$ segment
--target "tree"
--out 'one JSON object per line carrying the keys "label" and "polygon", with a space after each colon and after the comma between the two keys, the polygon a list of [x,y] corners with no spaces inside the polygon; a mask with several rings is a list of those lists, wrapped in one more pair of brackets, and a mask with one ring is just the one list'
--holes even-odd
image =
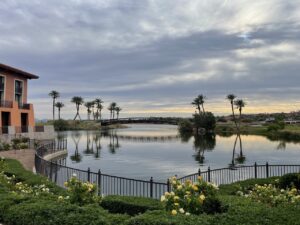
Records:
{"label": "tree", "polygon": [[84,101],[82,97],[78,96],[74,96],[71,100],[72,103],[75,103],[76,107],[76,114],[74,118],[75,121],[78,116],[79,120],[81,120],[80,113],[79,115],[80,105],[81,105],[85,102]]}
{"label": "tree", "polygon": [[87,108],[87,116],[88,120],[90,120],[90,116],[92,112],[91,108],[93,107],[94,103],[95,102],[87,102],[83,105]]}
{"label": "tree", "polygon": [[60,115],[61,109],[62,107],[63,109],[64,105],[62,102],[57,102],[55,105],[56,108],[57,106],[58,110],[58,119],[60,120],[61,119]]}
{"label": "tree", "polygon": [[122,107],[121,109],[118,105],[116,108],[115,106],[115,110],[117,115],[117,119],[119,119],[119,114],[122,109]]}
{"label": "tree", "polygon": [[56,99],[60,97],[60,93],[54,90],[52,90],[49,94],[49,95],[53,100],[53,122],[55,119],[55,105]]}
{"label": "tree", "polygon": [[239,129],[237,125],[236,117],[235,116],[234,105],[234,101],[236,97],[234,94],[229,94],[228,96],[227,94],[227,99],[230,101],[232,112],[233,119],[237,130],[239,134]]}
{"label": "tree", "polygon": [[236,106],[239,111],[239,128],[241,125],[242,109],[244,108],[246,104],[242,99],[239,99],[234,101],[234,105]]}
{"label": "tree", "polygon": [[103,104],[102,106],[103,101],[101,99],[97,98],[94,100],[94,101],[96,109],[96,119],[98,120],[100,116],[100,120],[101,118],[101,112],[103,108]]}
{"label": "tree", "polygon": [[211,112],[207,112],[207,113],[198,114],[194,114],[194,125],[198,133],[200,128],[204,128],[206,132],[207,131],[211,131],[215,129],[216,124],[216,120],[214,116]]}
{"label": "tree", "polygon": [[[203,112],[204,113],[205,113],[204,104],[206,97],[201,94],[202,95],[199,95],[195,98],[191,104],[195,105],[195,106],[198,110],[198,111],[200,115],[202,110]],[[201,108],[202,106],[202,109]]]}
{"label": "tree", "polygon": [[114,102],[113,102],[109,105],[108,109],[110,112],[110,119],[114,119],[115,115],[115,109],[117,106],[118,105]]}

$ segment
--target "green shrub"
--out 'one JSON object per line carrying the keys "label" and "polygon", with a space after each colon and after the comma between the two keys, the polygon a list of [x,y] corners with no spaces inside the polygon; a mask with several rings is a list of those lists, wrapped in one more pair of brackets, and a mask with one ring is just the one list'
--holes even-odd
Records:
{"label": "green shrub", "polygon": [[286,188],[290,188],[294,187],[298,189],[299,191],[300,187],[300,174],[298,173],[290,173],[292,174],[287,174],[281,177],[280,176],[279,183],[279,187],[284,189]]}
{"label": "green shrub", "polygon": [[216,120],[214,116],[211,112],[205,112],[207,113],[198,114],[194,114],[194,119],[193,117],[194,123],[194,125],[198,131],[200,128],[204,128],[207,131],[211,131],[215,129],[216,124]]}
{"label": "green shrub", "polygon": [[157,200],[152,199],[148,198],[136,197],[122,196],[118,196],[113,195],[109,196],[106,196],[106,197],[102,199],[101,206],[109,211],[109,212],[114,213],[118,213],[131,215],[135,215],[137,214],[146,212],[148,210],[152,210],[163,209],[163,207],[161,203]]}
{"label": "green shrub", "polygon": [[188,119],[183,119],[179,121],[178,126],[179,132],[183,133],[187,132],[189,133],[193,131],[193,126],[192,122]]}
{"label": "green shrub", "polygon": [[97,192],[97,187],[96,185],[89,182],[83,182],[78,179],[73,175],[71,179],[69,181],[65,182],[65,186],[70,194],[70,199],[71,203],[82,205],[95,203],[99,203],[101,199],[101,197],[97,195],[96,190]]}
{"label": "green shrub", "polygon": [[69,126],[68,122],[62,119],[58,120],[55,120],[53,123],[54,127],[56,131],[64,131],[69,129]]}
{"label": "green shrub", "polygon": [[0,151],[7,151],[11,149],[11,145],[9,143],[3,142],[5,143],[0,142]]}

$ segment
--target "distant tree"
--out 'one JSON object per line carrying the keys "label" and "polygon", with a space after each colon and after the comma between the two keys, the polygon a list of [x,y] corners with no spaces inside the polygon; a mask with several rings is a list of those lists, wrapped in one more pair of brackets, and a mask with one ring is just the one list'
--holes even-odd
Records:
{"label": "distant tree", "polygon": [[90,120],[90,116],[92,112],[91,108],[93,107],[94,102],[87,102],[83,105],[87,108],[87,119]]}
{"label": "distant tree", "polygon": [[236,118],[235,116],[234,105],[234,101],[236,97],[234,94],[229,94],[228,96],[227,94],[227,99],[230,101],[232,112],[233,119],[237,130],[239,133],[239,130],[237,124]]}
{"label": "distant tree", "polygon": [[205,113],[204,104],[206,98],[205,96],[201,94],[202,95],[199,95],[195,98],[191,104],[196,105],[194,106],[198,109],[199,115],[203,110],[203,113]]}
{"label": "distant tree", "polygon": [[76,106],[76,114],[74,118],[75,121],[78,116],[79,120],[81,120],[81,118],[79,113],[80,107],[84,102],[83,98],[79,96],[74,96],[71,100],[71,102],[75,104]]}
{"label": "distant tree", "polygon": [[123,108],[121,108],[118,106],[116,106],[115,109],[117,117],[118,120],[119,118],[119,114],[122,109]]}
{"label": "distant tree", "polygon": [[211,112],[207,112],[207,113],[198,114],[194,114],[194,119],[193,117],[194,123],[194,125],[198,133],[200,128],[204,128],[207,131],[211,131],[215,129],[216,124],[216,120],[214,116]]}
{"label": "distant tree", "polygon": [[58,117],[59,121],[61,118],[60,114],[61,110],[62,107],[63,109],[64,105],[62,102],[57,102],[55,105],[56,108],[57,106],[58,110]]}
{"label": "distant tree", "polygon": [[53,106],[52,104],[53,108],[53,122],[55,119],[55,105],[56,99],[60,97],[60,93],[54,90],[52,90],[49,94],[49,95],[53,100]]}
{"label": "distant tree", "polygon": [[117,106],[118,105],[114,102],[113,102],[109,105],[108,109],[110,112],[110,119],[114,119],[115,115],[115,109]]}
{"label": "distant tree", "polygon": [[103,108],[103,104],[102,106],[103,101],[99,98],[96,98],[94,101],[96,109],[96,114],[97,112],[96,116],[97,114],[96,119],[98,120],[100,116],[100,120],[101,118],[101,112]]}
{"label": "distant tree", "polygon": [[234,101],[234,105],[236,106],[239,111],[239,128],[241,125],[242,109],[244,108],[246,104],[242,99],[239,99]]}

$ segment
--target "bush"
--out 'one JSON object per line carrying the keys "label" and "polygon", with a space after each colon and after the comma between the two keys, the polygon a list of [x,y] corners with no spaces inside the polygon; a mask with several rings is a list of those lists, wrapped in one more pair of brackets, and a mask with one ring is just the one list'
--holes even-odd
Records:
{"label": "bush", "polygon": [[106,209],[110,212],[113,213],[119,213],[123,214],[134,215],[146,212],[148,210],[154,210],[163,209],[163,207],[161,203],[157,200],[152,199],[148,198],[136,197],[122,196],[118,196],[113,195],[103,198],[103,199],[101,203],[101,206]]}
{"label": "bush", "polygon": [[65,131],[69,129],[69,125],[68,122],[62,119],[58,120],[55,120],[53,123],[54,127],[56,131]]}
{"label": "bush", "polygon": [[84,205],[86,204],[99,203],[101,199],[97,194],[96,192],[98,187],[94,184],[87,182],[82,182],[76,178],[77,177],[73,175],[71,179],[69,181],[65,182],[65,186],[70,194],[70,202],[74,204]]}
{"label": "bush", "polygon": [[9,143],[5,143],[4,141],[4,143],[0,142],[0,151],[7,151],[11,149],[11,145]]}
{"label": "bush", "polygon": [[294,187],[298,189],[299,191],[300,187],[300,174],[298,173],[290,173],[292,174],[287,174],[281,177],[280,176],[279,183],[279,187],[284,189],[287,188],[292,188]]}
{"label": "bush", "polygon": [[211,131],[215,129],[216,124],[216,120],[214,116],[211,112],[205,112],[207,113],[198,114],[194,114],[194,126],[196,127],[197,131],[201,128],[203,128],[207,131]]}
{"label": "bush", "polygon": [[189,133],[193,131],[193,125],[191,121],[187,119],[184,119],[180,120],[178,124],[178,128],[180,133],[187,133],[185,132]]}
{"label": "bush", "polygon": [[200,175],[197,182],[193,184],[189,179],[184,183],[181,184],[176,177],[171,178],[170,182],[172,185],[172,192],[166,192],[161,198],[161,200],[165,205],[166,210],[172,214],[172,215],[183,214],[187,215],[194,214],[198,215],[204,213],[211,214],[216,213],[220,213],[226,211],[226,207],[223,207],[219,199],[216,198],[218,188],[214,185],[210,183],[204,181]]}

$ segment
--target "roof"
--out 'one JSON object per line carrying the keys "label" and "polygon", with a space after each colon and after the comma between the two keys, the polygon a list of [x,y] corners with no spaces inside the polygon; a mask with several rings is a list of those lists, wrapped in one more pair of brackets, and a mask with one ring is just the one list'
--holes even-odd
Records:
{"label": "roof", "polygon": [[16,68],[3,64],[0,63],[0,68],[1,70],[5,70],[5,71],[14,73],[24,77],[28,79],[38,79],[39,77],[39,76],[32,74]]}

